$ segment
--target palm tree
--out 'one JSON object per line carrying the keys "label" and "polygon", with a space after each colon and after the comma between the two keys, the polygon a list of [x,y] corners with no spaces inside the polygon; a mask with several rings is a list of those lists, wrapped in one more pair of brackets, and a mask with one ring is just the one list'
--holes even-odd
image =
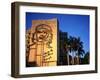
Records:
{"label": "palm tree", "polygon": [[75,54],[77,54],[79,45],[78,40],[76,37],[73,37],[73,42],[72,46],[73,50],[74,54],[73,52],[74,55],[73,56],[74,64],[78,64],[77,63],[75,59],[77,59],[77,55]]}
{"label": "palm tree", "polygon": [[75,37],[70,36],[69,39],[69,43],[70,47],[69,50],[71,54],[72,52],[72,65],[74,65],[74,58],[75,48],[76,50],[75,45]]}
{"label": "palm tree", "polygon": [[[64,55],[63,58],[60,59],[60,61],[64,63],[65,65],[64,61],[65,63],[65,60],[68,65],[71,63],[73,66],[75,63],[79,64],[79,62],[80,56],[84,54],[83,45],[83,43],[80,39],[80,37],[76,38],[78,37],[69,36],[67,39],[67,37],[65,38],[64,39],[62,35],[62,38],[60,33],[60,38],[61,38],[60,41],[60,54],[62,55],[63,54]],[[70,52],[72,55],[71,54],[72,61],[71,59],[72,63],[69,61]],[[61,34],[63,32],[60,31]],[[76,61],[74,60],[76,57]],[[66,61],[66,59],[67,59],[67,60]]]}
{"label": "palm tree", "polygon": [[70,64],[69,61],[69,52],[68,54],[70,46],[68,43],[68,40],[67,40],[64,45],[65,52],[67,59],[67,64],[69,65]]}
{"label": "palm tree", "polygon": [[80,37],[78,37],[77,40],[77,55],[76,53],[77,57],[77,64],[79,64],[79,60],[80,62],[79,58],[80,60],[80,56],[82,56],[85,52],[83,48],[83,43],[80,39]]}
{"label": "palm tree", "polygon": [[84,54],[83,46],[83,42],[79,39],[81,38],[79,36],[78,38],[70,36],[69,39],[69,41],[70,45],[69,43],[70,47],[70,51],[72,54],[72,63],[74,66],[75,62],[74,58],[77,57],[77,62],[75,63],[79,64],[79,57]]}

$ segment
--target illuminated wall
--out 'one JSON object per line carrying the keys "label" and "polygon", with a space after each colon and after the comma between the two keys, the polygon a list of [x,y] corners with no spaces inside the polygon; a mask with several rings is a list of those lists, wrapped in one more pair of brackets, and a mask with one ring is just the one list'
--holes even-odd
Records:
{"label": "illuminated wall", "polygon": [[56,66],[57,64],[57,19],[50,19],[48,20],[33,20],[32,23],[31,29],[27,30],[26,33],[26,54],[27,62],[36,62],[37,66]]}

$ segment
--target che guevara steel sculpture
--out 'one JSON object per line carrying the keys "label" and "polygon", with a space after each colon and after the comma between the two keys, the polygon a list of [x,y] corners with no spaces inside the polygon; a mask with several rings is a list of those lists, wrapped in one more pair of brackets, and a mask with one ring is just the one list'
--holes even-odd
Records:
{"label": "che guevara steel sculpture", "polygon": [[[32,33],[32,39],[33,45],[39,45],[40,43],[41,47],[41,52],[40,59],[41,57],[40,62],[40,66],[48,66],[48,59],[49,61],[52,57],[50,56],[53,54],[53,50],[51,45],[53,36],[51,27],[49,25],[43,24],[39,24],[41,25],[36,26],[35,31],[36,32]],[[46,51],[45,52],[44,47],[45,45],[48,49],[48,51]]]}

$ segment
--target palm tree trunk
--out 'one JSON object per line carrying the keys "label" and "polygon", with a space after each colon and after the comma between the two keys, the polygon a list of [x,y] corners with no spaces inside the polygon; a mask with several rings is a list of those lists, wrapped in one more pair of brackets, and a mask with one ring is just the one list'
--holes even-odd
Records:
{"label": "palm tree trunk", "polygon": [[72,59],[72,65],[74,65],[74,56]]}
{"label": "palm tree trunk", "polygon": [[77,64],[79,64],[79,54],[77,57]]}
{"label": "palm tree trunk", "polygon": [[67,52],[67,62],[69,66],[69,52]]}
{"label": "palm tree trunk", "polygon": [[72,52],[72,65],[74,65],[74,52]]}

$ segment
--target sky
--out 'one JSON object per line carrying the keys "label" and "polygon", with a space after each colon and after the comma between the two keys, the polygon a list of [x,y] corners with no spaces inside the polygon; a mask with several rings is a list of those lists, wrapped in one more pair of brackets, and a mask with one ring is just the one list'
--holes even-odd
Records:
{"label": "sky", "polygon": [[89,47],[90,49],[89,44],[90,46],[89,41],[89,37],[90,33],[89,35],[89,30],[90,26],[89,28],[90,24],[89,26],[90,20],[89,18],[91,17],[89,15],[85,15],[73,14],[60,14],[46,13],[40,13],[26,12],[26,30],[30,28],[32,24],[32,20],[46,19],[50,19],[57,18],[57,19],[59,23],[59,29],[64,32],[68,32],[68,35],[76,37],[80,37],[80,38],[83,43],[83,47],[85,48],[83,48],[85,51],[86,52],[90,50]]}

